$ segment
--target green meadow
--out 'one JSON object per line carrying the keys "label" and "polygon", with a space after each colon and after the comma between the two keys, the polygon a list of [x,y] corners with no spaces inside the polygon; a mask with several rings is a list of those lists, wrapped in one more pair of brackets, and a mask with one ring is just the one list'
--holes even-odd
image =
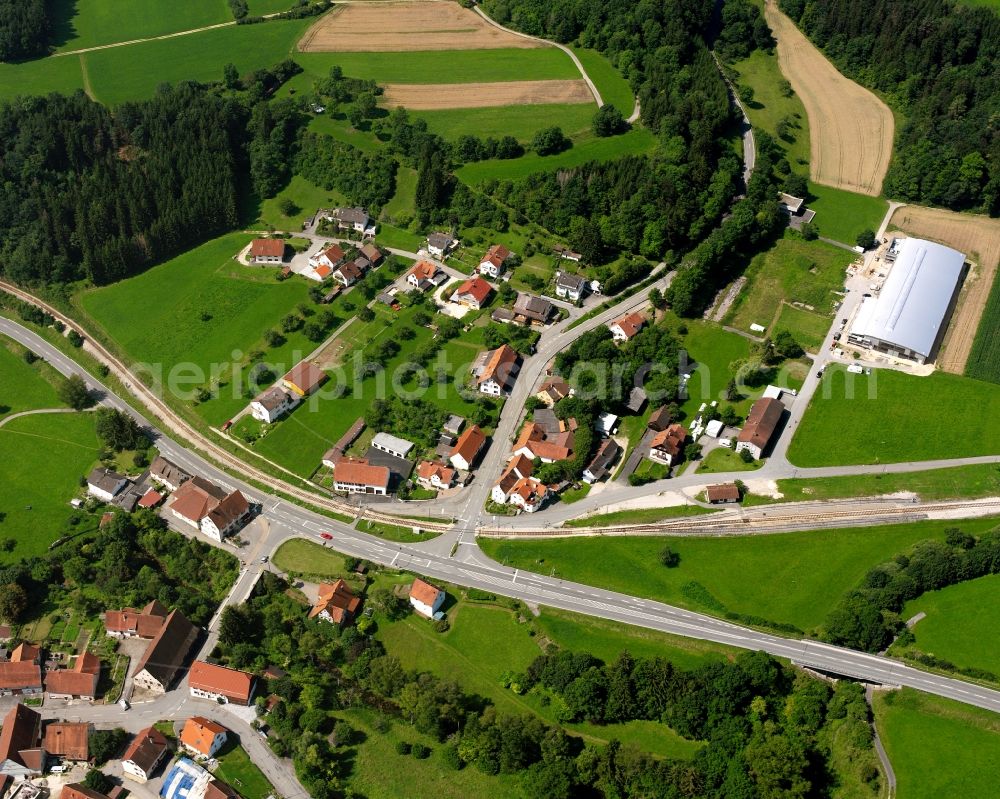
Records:
{"label": "green meadow", "polygon": [[888,209],[888,202],[882,198],[860,194],[818,184],[810,181],[808,207],[817,212],[813,222],[821,236],[854,246],[859,233],[867,229],[877,232],[883,217]]}
{"label": "green meadow", "polygon": [[573,51],[582,63],[586,72],[597,87],[604,103],[615,106],[626,119],[630,116],[634,108],[635,98],[627,80],[622,75],[604,55],[593,49],[574,47]]}
{"label": "green meadow", "polygon": [[577,104],[553,104],[498,106],[484,108],[436,110],[411,112],[412,116],[425,120],[430,130],[452,141],[462,135],[474,135],[484,138],[511,135],[526,145],[538,130],[555,125],[561,127],[563,133],[572,138],[589,132],[596,106],[592,102]]}
{"label": "green meadow", "polygon": [[63,403],[58,399],[54,386],[58,384],[59,375],[40,360],[31,365],[27,364],[22,356],[23,348],[8,339],[0,337],[0,420],[12,414],[28,410],[63,407]]}

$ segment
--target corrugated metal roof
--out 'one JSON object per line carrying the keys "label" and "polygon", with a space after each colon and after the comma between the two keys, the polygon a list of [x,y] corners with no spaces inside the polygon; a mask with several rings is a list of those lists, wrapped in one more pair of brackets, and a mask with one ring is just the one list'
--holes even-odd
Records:
{"label": "corrugated metal roof", "polygon": [[899,254],[878,296],[863,299],[851,329],[851,335],[881,340],[926,356],[931,352],[940,332],[945,316],[961,276],[966,255],[948,247],[922,239],[908,238],[901,242]]}

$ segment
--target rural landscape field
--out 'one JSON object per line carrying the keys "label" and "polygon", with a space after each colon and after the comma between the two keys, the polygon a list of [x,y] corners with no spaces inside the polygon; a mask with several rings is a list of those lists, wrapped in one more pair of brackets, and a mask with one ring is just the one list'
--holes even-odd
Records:
{"label": "rural landscape field", "polygon": [[993,799],[1000,776],[1000,660],[994,642],[1000,606],[1000,221],[1000,7],[982,0],[728,0],[672,3],[568,0],[0,0],[0,799],[269,799],[303,797],[546,799]]}

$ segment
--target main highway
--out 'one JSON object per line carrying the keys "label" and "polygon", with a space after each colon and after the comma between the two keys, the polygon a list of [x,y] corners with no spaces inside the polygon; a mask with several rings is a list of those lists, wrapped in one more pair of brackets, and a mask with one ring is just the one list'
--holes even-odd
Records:
{"label": "main highway", "polygon": [[659,631],[749,650],[761,650],[815,670],[893,686],[906,686],[1000,713],[1000,691],[911,668],[892,659],[810,640],[794,640],[735,625],[716,618],[654,601],[503,566],[487,558],[476,545],[473,530],[462,531],[448,552],[437,552],[402,544],[395,544],[363,533],[346,524],[261,490],[227,473],[167,435],[54,346],[20,324],[0,318],[0,331],[41,355],[64,375],[80,374],[105,403],[133,415],[149,432],[162,454],[192,472],[245,492],[248,497],[263,504],[261,533],[250,545],[251,570],[266,568],[259,562],[262,555],[271,555],[283,542],[297,537],[325,544],[322,534],[332,535],[330,546],[343,553],[389,567],[415,572],[436,580],[484,590],[536,604],[608,619]]}

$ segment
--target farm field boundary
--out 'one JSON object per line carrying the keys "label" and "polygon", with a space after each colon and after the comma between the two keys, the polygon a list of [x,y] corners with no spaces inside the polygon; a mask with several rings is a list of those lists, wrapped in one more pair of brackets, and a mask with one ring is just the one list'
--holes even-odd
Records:
{"label": "farm field boundary", "polygon": [[515,105],[563,104],[590,103],[593,98],[584,80],[545,80],[541,81],[514,81],[495,83],[435,84],[390,84],[385,86],[383,103],[389,107],[402,106],[414,111],[460,108],[476,108]]}

